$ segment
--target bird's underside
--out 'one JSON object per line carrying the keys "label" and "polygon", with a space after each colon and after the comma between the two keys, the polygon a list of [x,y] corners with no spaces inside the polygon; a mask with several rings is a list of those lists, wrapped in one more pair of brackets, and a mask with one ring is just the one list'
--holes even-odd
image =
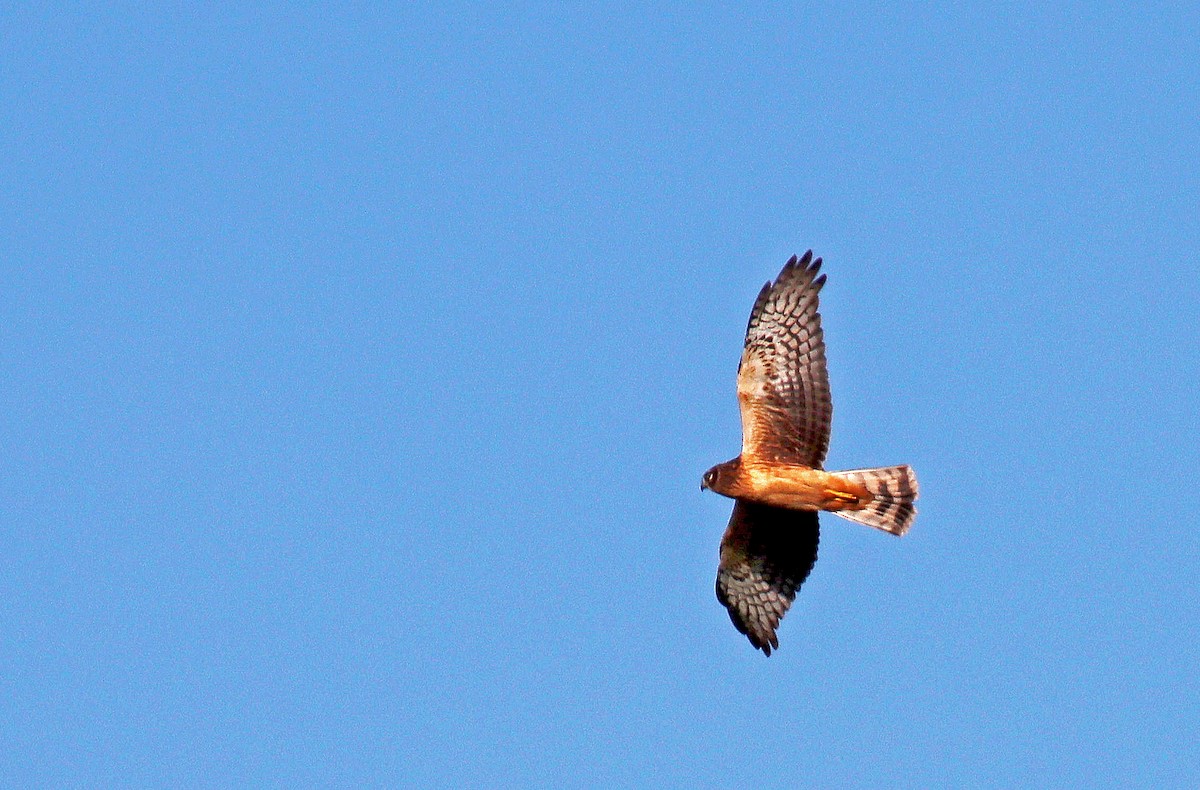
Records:
{"label": "bird's underside", "polygon": [[837,474],[798,464],[747,462],[740,457],[727,465],[733,477],[721,493],[734,498],[792,510],[819,510],[834,511],[863,509],[873,500],[872,495],[864,485]]}
{"label": "bird's underside", "polygon": [[908,466],[828,472],[822,468],[828,443],[832,411],[817,297],[826,277],[817,275],[822,261],[809,252],[802,258],[789,260],[776,280],[763,286],[751,313],[738,374],[737,389],[743,427],[742,455],[707,471],[702,486],[735,499],[734,511],[722,540],[716,588],[719,601],[726,606],[734,626],[767,655],[779,645],[775,630],[816,561],[819,532],[817,511],[825,510],[895,535],[905,534],[916,515],[917,480]]}

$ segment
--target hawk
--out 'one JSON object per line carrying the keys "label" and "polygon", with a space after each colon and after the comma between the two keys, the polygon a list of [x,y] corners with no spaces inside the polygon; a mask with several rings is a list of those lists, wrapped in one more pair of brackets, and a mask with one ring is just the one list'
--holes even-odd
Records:
{"label": "hawk", "polygon": [[734,626],[768,656],[779,646],[776,629],[816,561],[819,538],[818,511],[823,510],[897,536],[905,534],[915,518],[918,487],[914,472],[906,465],[832,472],[822,470],[830,434],[832,408],[817,298],[827,276],[818,274],[822,261],[809,251],[801,258],[791,257],[775,280],[764,285],[752,308],[737,376],[737,389],[743,432],[741,455],[711,468],[703,476],[701,487],[736,500],[721,544],[716,596],[727,609]]}

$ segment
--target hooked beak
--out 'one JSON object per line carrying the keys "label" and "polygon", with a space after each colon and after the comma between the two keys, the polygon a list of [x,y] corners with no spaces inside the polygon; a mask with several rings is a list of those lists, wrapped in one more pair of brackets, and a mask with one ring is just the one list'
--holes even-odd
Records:
{"label": "hooked beak", "polygon": [[701,491],[710,490],[708,485],[707,484],[703,479],[700,484],[700,489]]}

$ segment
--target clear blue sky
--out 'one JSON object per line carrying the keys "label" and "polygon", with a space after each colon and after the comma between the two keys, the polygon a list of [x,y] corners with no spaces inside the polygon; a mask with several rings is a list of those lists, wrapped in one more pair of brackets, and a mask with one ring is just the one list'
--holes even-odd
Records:
{"label": "clear blue sky", "polygon": [[[1195,508],[1200,364],[1200,12],[1038,4],[802,4],[535,6],[442,3],[396,11],[291,5],[65,7],[2,12],[0,31],[0,784],[7,786],[906,786],[1194,786],[1199,782],[1200,522]],[[790,255],[811,247],[826,260],[823,303],[835,407],[831,468],[910,462],[921,476],[921,516],[904,540],[824,516],[821,556],[767,660],[734,631],[713,593],[718,543],[731,503],[697,488],[704,468],[738,453],[740,434],[733,383],[746,317],[757,290]]]}

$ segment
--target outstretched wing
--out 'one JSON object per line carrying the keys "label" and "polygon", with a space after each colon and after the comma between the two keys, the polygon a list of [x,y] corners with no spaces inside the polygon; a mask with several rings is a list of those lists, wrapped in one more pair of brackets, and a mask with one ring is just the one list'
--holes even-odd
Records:
{"label": "outstretched wing", "polygon": [[742,457],[799,464],[821,469],[828,445],[832,413],[823,337],[818,310],[818,296],[826,275],[817,276],[822,260],[808,252],[801,258],[791,257],[774,282],[768,282],[759,294],[751,313],[738,375],[737,387],[743,427]]}
{"label": "outstretched wing", "polygon": [[727,609],[734,626],[748,637],[753,646],[769,656],[773,648],[778,648],[776,628],[793,601],[796,593],[816,562],[819,539],[818,512],[790,510],[736,500],[730,521],[721,543],[719,568],[716,583],[717,598]]}

